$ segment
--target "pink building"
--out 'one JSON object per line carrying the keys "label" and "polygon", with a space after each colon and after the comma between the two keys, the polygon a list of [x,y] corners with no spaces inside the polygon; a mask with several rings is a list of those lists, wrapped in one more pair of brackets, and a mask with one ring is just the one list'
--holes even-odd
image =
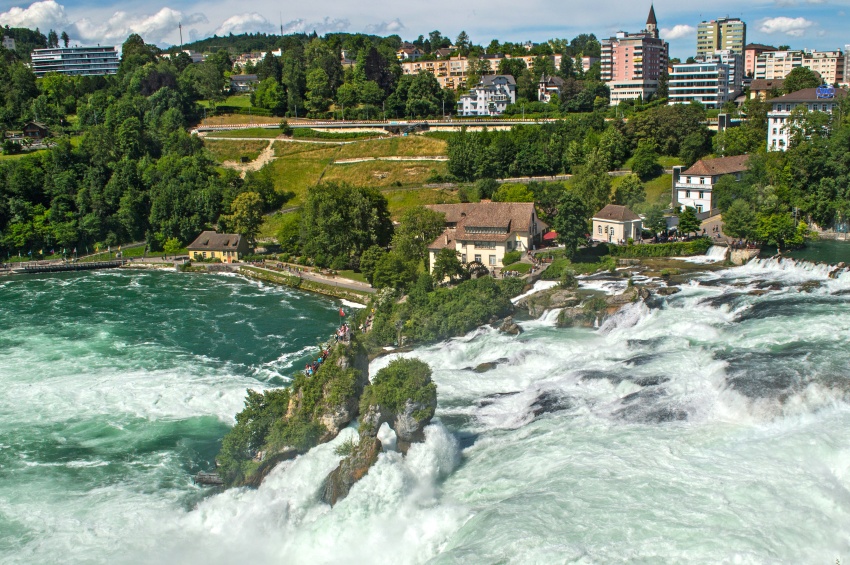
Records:
{"label": "pink building", "polygon": [[611,92],[611,105],[617,105],[620,101],[640,98],[646,100],[656,92],[659,80],[667,71],[669,45],[659,38],[658,27],[653,5],[651,6],[645,29],[638,33],[618,32],[616,36],[602,41],[601,62],[601,79],[608,84]]}
{"label": "pink building", "polygon": [[744,48],[743,52],[744,56],[744,77],[749,77],[751,78],[755,76],[757,58],[761,53],[777,51],[777,48],[771,46],[760,44],[747,44]]}

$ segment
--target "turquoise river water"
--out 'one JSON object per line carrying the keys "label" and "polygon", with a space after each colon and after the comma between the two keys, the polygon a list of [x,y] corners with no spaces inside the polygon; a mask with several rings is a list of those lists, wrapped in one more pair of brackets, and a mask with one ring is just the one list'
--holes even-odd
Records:
{"label": "turquoise river water", "polygon": [[[406,457],[387,451],[343,502],[332,508],[318,501],[323,478],[339,461],[333,447],[357,432],[347,428],[335,441],[276,468],[258,490],[209,491],[192,485],[191,474],[208,468],[248,389],[282,385],[338,322],[338,302],[235,277],[111,271],[0,279],[0,563],[438,563],[833,563],[850,559],[850,273],[830,279],[828,267],[760,258],[743,267],[703,274],[676,295],[629,306],[595,330],[554,328],[554,312],[522,324],[526,332],[513,337],[485,327],[467,336],[407,353],[431,364],[440,397],[436,420]],[[496,368],[480,375],[470,369],[484,362],[497,362]],[[373,361],[372,372],[389,362],[389,356]]]}

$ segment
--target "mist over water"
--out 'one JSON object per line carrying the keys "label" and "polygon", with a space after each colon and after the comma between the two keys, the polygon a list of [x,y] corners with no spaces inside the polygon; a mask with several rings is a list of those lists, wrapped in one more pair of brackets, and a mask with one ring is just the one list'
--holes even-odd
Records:
{"label": "mist over water", "polygon": [[[513,337],[485,327],[464,337],[404,354],[430,363],[439,394],[438,419],[406,457],[385,452],[366,477],[333,509],[318,501],[322,480],[339,462],[333,446],[357,433],[348,428],[333,442],[276,468],[259,489],[213,493],[192,486],[189,474],[209,465],[248,388],[278,386],[302,364],[311,347],[337,323],[337,303],[231,277],[113,273],[0,280],[0,532],[0,562],[232,563],[237,562],[336,563],[549,563],[658,562],[829,563],[850,558],[850,315],[850,274],[831,279],[827,267],[762,259],[743,267],[701,275],[678,294],[627,307],[596,330],[554,328],[554,314],[524,323],[525,333]],[[392,360],[389,355],[372,362],[372,373]],[[488,373],[473,372],[480,363],[496,363]]]}

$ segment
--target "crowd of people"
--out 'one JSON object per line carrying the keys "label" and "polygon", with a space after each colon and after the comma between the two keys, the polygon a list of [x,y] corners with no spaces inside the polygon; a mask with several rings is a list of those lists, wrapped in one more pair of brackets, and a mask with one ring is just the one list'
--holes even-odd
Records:
{"label": "crowd of people", "polygon": [[[304,372],[307,377],[312,377],[323,363],[329,356],[331,352],[331,347],[330,343],[320,349],[318,357],[310,363],[306,363]],[[350,328],[347,323],[343,323],[336,331],[333,337],[336,344],[337,343],[348,343],[350,340]]]}

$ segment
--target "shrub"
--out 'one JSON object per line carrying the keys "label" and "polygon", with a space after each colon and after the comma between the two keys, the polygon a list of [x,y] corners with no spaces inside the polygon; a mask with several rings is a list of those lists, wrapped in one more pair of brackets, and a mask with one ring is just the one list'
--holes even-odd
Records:
{"label": "shrub", "polygon": [[521,260],[522,255],[521,251],[512,251],[505,253],[502,263],[505,265],[515,263]]}
{"label": "shrub", "polygon": [[658,257],[688,256],[704,254],[712,244],[710,238],[700,238],[687,242],[677,242],[662,244],[648,244],[642,245],[620,246],[612,244],[608,244],[610,254],[619,257],[641,258]]}

